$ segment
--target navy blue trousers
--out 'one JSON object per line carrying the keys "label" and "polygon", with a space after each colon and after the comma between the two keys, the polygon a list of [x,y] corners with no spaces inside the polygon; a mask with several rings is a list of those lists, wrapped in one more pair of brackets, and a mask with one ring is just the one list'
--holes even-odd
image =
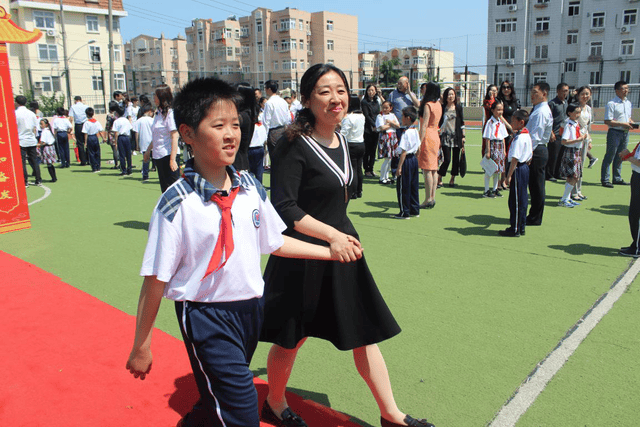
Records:
{"label": "navy blue trousers", "polygon": [[633,171],[631,179],[631,195],[628,216],[631,234],[633,240],[631,246],[635,250],[637,254],[640,254],[640,173]]}
{"label": "navy blue trousers", "polygon": [[263,307],[260,299],[255,298],[251,300],[219,303],[204,303],[176,301],[175,306],[183,338],[189,357],[200,395],[200,399],[184,418],[183,427],[203,426],[259,427],[258,396],[253,381],[253,374],[248,367],[257,345],[263,318]]}
{"label": "navy blue trousers", "polygon": [[56,137],[58,148],[58,154],[61,165],[59,165],[63,168],[69,167],[70,165],[69,142],[68,133],[63,131],[59,131],[56,133]]}
{"label": "navy blue trousers", "polygon": [[397,195],[401,216],[419,215],[419,172],[418,161],[414,154],[407,154],[402,166],[402,175],[398,178],[396,183]]}
{"label": "navy blue trousers", "polygon": [[264,147],[251,147],[248,149],[249,167],[249,171],[257,178],[260,183],[262,183],[263,177],[264,168],[263,164],[264,160]]}
{"label": "navy blue trousers", "polygon": [[97,135],[87,135],[86,141],[88,158],[90,164],[93,171],[99,171],[101,168],[101,152],[99,142]]}
{"label": "navy blue trousers", "polygon": [[120,167],[122,173],[131,174],[132,172],[132,153],[130,135],[118,135],[117,147],[119,155]]}
{"label": "navy blue trousers", "polygon": [[508,204],[510,212],[510,219],[511,229],[516,233],[520,233],[525,231],[528,201],[529,167],[526,163],[519,163],[514,171],[510,185]]}

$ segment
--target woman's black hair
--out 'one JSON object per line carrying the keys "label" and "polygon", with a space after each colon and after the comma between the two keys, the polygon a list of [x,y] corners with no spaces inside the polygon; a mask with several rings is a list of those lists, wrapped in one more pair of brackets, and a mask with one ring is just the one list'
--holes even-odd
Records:
{"label": "woman's black hair", "polygon": [[484,100],[490,100],[491,93],[491,89],[495,87],[497,91],[497,89],[498,89],[496,85],[492,84],[491,84],[487,87],[487,91]]}
{"label": "woman's black hair", "polygon": [[[347,92],[349,92],[349,85],[346,77],[342,70],[332,64],[316,64],[307,69],[302,77],[300,85],[299,91],[303,105],[310,99],[312,92],[320,78],[324,75],[332,71],[337,73],[341,78],[345,86]],[[315,118],[310,109],[306,107],[299,111],[295,121],[286,130],[287,140],[292,141],[299,136],[304,135],[311,135],[315,124]]]}
{"label": "woman's black hair", "polygon": [[[365,98],[370,101],[377,100],[378,95],[377,94],[377,88],[375,84],[368,84],[365,90]],[[376,89],[376,93],[374,94],[373,98],[369,99],[368,93],[368,89],[371,87],[375,87],[373,88]]]}
{"label": "woman's black hair", "polygon": [[[589,85],[585,85],[580,87],[576,90],[576,92],[575,97],[569,100],[569,104],[574,103],[579,103],[579,100],[581,92],[585,90],[589,90],[590,94],[594,94],[590,86]],[[591,99],[587,102],[587,105],[590,105]]]}
{"label": "woman's black hair", "polygon": [[159,101],[159,105],[156,106],[165,119],[170,108],[172,107],[173,97],[171,89],[168,85],[161,85],[156,88],[155,93]]}
{"label": "woman's black hair", "polygon": [[360,99],[357,94],[351,94],[349,98],[349,104],[348,113],[362,113],[361,107],[361,103]]}
{"label": "woman's black hair", "polygon": [[458,105],[459,102],[458,95],[454,88],[451,87],[447,87],[443,93],[441,100],[442,104],[446,107],[448,104],[448,96],[449,92],[453,91],[455,95],[454,105]]}
{"label": "woman's black hair", "polygon": [[240,84],[236,88],[241,98],[241,101],[238,107],[238,112],[246,111],[249,115],[252,123],[256,122],[259,111],[259,107],[256,101],[254,88],[249,86]]}
{"label": "woman's black hair", "polygon": [[506,80],[501,83],[498,93],[497,98],[503,101],[503,104],[506,100],[506,99],[503,94],[503,88],[507,85],[510,87],[511,91],[511,98],[510,102],[514,102],[514,104],[517,100],[515,89],[512,82],[508,80]]}
{"label": "woman's black hair", "polygon": [[139,100],[141,105],[148,104],[150,103],[148,96],[144,95],[140,95]]}
{"label": "woman's black hair", "polygon": [[440,87],[437,83],[433,82],[428,82],[426,86],[425,93],[420,103],[418,113],[421,118],[424,112],[425,106],[427,102],[436,102],[440,97]]}

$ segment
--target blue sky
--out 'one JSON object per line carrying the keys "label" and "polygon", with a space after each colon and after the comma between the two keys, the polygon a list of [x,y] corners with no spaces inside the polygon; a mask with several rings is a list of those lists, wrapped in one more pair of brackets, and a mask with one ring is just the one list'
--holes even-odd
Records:
{"label": "blue sky", "polygon": [[[431,46],[455,53],[455,64],[462,70],[466,62],[472,67],[486,64],[487,18],[488,5],[485,1],[455,0],[455,8],[445,9],[441,6],[452,3],[445,2],[406,0],[401,2],[326,0],[308,0],[295,2],[275,0],[260,4],[255,0],[159,0],[124,0],[125,9],[130,13],[122,22],[122,32],[126,42],[140,33],[158,37],[162,31],[169,39],[179,34],[184,35],[184,30],[194,18],[210,18],[216,21],[224,19],[231,15],[245,16],[258,7],[266,7],[276,11],[289,7],[313,12],[325,10],[358,16],[359,51],[382,50],[393,47],[420,46]],[[484,69],[470,68],[471,70],[484,73]]]}

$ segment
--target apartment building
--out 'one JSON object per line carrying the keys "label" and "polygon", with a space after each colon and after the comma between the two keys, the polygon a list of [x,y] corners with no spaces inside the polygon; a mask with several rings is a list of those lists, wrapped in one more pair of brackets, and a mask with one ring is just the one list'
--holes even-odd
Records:
{"label": "apartment building", "polygon": [[[126,90],[122,37],[120,33],[120,19],[127,16],[121,0],[112,0],[113,19],[114,87],[110,87],[109,64],[108,0],[63,0],[65,34],[63,38],[60,5],[60,0],[12,0],[9,5],[13,21],[21,27],[30,30],[37,28],[43,32],[43,37],[33,44],[25,45],[10,44],[9,53],[13,91],[17,94],[31,90],[36,97],[43,95],[50,96],[54,94],[64,96],[68,101],[67,80],[71,89],[71,97],[79,95],[99,113],[103,112],[113,90]],[[66,46],[69,69],[65,71],[64,54],[64,42]]]}
{"label": "apartment building", "polygon": [[167,84],[175,92],[188,81],[188,76],[186,39],[181,36],[171,39],[165,38],[162,33],[160,38],[144,35],[140,35],[125,44],[125,70],[129,93],[135,95],[152,94],[158,85]]}
{"label": "apartment building", "polygon": [[344,71],[352,86],[359,81],[357,64],[358,24],[357,17],[325,11],[312,13],[292,8],[276,11],[264,8],[257,8],[249,16],[229,18],[223,21],[214,22],[209,19],[197,19],[192,22],[192,26],[186,29],[188,61],[187,62],[191,77],[215,75],[231,82],[247,82],[256,87],[262,87],[266,80],[277,80],[281,88],[297,88],[300,79],[307,68],[316,63],[333,63]]}
{"label": "apartment building", "polygon": [[640,82],[640,63],[635,47],[635,41],[640,38],[640,30],[638,26],[638,1],[633,0],[489,0],[488,40],[487,59],[489,80],[498,83],[506,79],[513,81],[516,87],[526,89],[538,81],[546,81],[553,87],[562,80],[572,87],[584,85],[612,84],[621,79],[630,82]]}
{"label": "apartment building", "polygon": [[[358,54],[361,79],[360,86],[362,88],[370,82],[380,82],[379,67],[385,61],[397,59],[400,63],[394,67],[410,80],[411,86],[415,91],[421,83],[431,80],[450,82],[454,80],[454,53],[427,47],[407,47],[405,48],[394,48],[387,51],[374,51]],[[386,82],[387,85],[395,85],[396,82]]]}

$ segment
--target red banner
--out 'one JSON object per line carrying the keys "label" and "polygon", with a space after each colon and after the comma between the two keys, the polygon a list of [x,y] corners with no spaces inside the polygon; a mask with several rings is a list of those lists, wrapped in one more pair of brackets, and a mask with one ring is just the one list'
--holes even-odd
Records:
{"label": "red banner", "polygon": [[0,43],[0,233],[23,229],[31,227],[22,164],[15,114],[6,43]]}

